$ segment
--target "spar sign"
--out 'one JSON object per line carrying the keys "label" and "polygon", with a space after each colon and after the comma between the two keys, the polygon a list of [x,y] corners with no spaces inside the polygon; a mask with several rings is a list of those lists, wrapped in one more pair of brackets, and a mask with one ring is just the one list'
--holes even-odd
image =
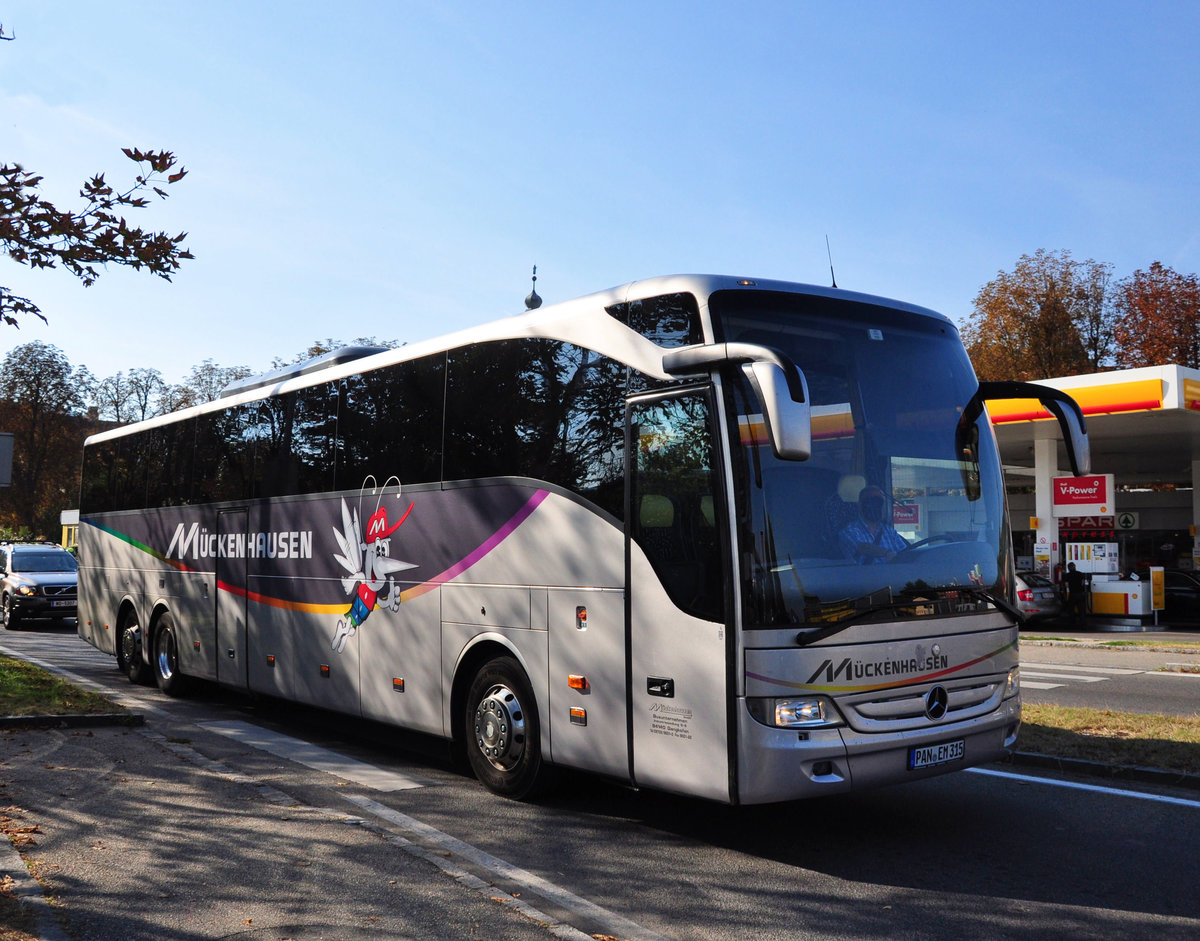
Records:
{"label": "spar sign", "polygon": [[1112,515],[1114,511],[1114,479],[1112,474],[1075,477],[1059,477],[1053,479],[1053,517]]}

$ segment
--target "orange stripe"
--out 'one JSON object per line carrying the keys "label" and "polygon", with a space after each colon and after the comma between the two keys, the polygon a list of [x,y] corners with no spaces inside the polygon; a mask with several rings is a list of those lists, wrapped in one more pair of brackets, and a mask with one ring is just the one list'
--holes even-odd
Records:
{"label": "orange stripe", "polygon": [[[1106,385],[1062,389],[1074,398],[1085,415],[1095,415],[1162,409],[1162,380],[1152,379]],[[993,424],[1049,419],[1053,417],[1036,398],[989,401],[988,410]]]}

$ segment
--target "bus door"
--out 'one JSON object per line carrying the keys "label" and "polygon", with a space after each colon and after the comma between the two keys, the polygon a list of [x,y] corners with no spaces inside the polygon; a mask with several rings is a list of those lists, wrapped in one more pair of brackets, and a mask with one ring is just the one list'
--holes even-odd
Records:
{"label": "bus door", "polygon": [[[224,557],[218,554],[216,561],[216,614],[217,678],[220,683],[241,687],[247,686],[247,655],[246,650],[248,601],[247,594],[247,571],[248,561],[244,553],[241,558]],[[218,511],[218,537],[228,534],[244,533],[248,532],[248,512],[246,508]]]}
{"label": "bus door", "polygon": [[637,784],[696,794],[722,801],[730,801],[727,649],[725,537],[719,451],[714,444],[711,389],[692,389],[630,399],[626,411],[627,492],[627,594],[632,778]]}

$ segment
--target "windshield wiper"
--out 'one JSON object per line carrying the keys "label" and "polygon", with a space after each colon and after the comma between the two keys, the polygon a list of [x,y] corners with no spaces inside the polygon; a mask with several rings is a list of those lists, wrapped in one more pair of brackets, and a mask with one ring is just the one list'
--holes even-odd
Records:
{"label": "windshield wiper", "polygon": [[970,585],[968,586],[942,586],[932,591],[949,592],[953,591],[971,594],[990,603],[1013,616],[1019,622],[1022,618],[1019,608],[1000,595],[986,588]]}
{"label": "windshield wiper", "polygon": [[988,589],[971,585],[949,585],[911,590],[911,597],[870,605],[850,611],[832,623],[814,630],[803,631],[797,634],[796,641],[799,646],[808,646],[834,635],[879,613],[918,608],[927,605],[932,606],[952,600],[950,596],[957,594],[964,594],[989,603],[1013,616],[1017,620],[1022,619],[1019,610],[1004,598]]}

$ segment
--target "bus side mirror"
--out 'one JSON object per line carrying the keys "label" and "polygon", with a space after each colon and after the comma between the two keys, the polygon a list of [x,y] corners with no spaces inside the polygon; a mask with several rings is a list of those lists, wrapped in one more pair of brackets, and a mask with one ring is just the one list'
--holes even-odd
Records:
{"label": "bus side mirror", "polygon": [[[806,380],[798,368],[792,366],[795,372],[790,381],[783,367],[774,362],[758,360],[743,365],[742,369],[747,376],[761,406],[768,436],[774,455],[783,460],[805,461],[811,456],[811,414]],[[797,379],[801,388],[801,401],[795,400],[793,392]]]}
{"label": "bus side mirror", "polygon": [[1090,443],[1084,424],[1084,418],[1080,409],[1073,399],[1066,403],[1055,399],[1041,398],[1042,403],[1057,419],[1062,430],[1069,460],[1075,477],[1091,473]]}
{"label": "bus side mirror", "polygon": [[1062,432],[1069,462],[1074,476],[1081,476],[1091,473],[1090,445],[1083,414],[1077,402],[1066,393],[1048,386],[1023,382],[981,382],[978,389],[964,409],[960,421],[960,435],[965,425],[972,425],[982,411],[984,401],[991,399],[1037,399],[1057,420]]}
{"label": "bus side mirror", "polygon": [[738,342],[725,343],[693,346],[665,352],[662,359],[663,369],[669,375],[678,376],[696,374],[726,363],[741,363],[760,406],[773,452],[779,459],[805,461],[811,456],[811,416],[810,401],[806,379],[797,365],[782,352],[762,345]]}

